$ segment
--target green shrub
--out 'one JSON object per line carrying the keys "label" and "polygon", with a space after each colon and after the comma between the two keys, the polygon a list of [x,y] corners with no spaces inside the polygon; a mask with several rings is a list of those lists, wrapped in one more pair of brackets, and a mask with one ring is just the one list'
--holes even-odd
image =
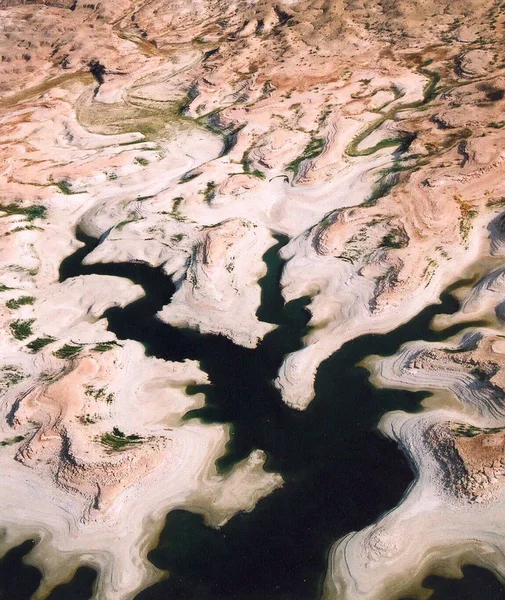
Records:
{"label": "green shrub", "polygon": [[36,301],[35,297],[29,296],[22,296],[16,299],[12,299],[6,302],[6,306],[11,310],[15,310],[24,305],[31,305]]}
{"label": "green shrub", "polygon": [[84,415],[80,415],[78,418],[81,424],[85,425],[89,424],[93,424],[96,423],[96,419],[92,417],[88,414]]}
{"label": "green shrub", "polygon": [[265,174],[261,171],[259,169],[251,170],[251,165],[248,152],[247,151],[243,154],[241,162],[243,167],[243,169],[244,173],[252,175],[261,179],[265,179]]}
{"label": "green shrub", "polygon": [[[184,199],[183,197],[177,197],[173,199],[172,209],[168,214],[175,219],[179,221],[184,221],[185,217],[180,213],[180,206]],[[166,214],[168,213],[164,213],[162,214]]]}
{"label": "green shrub", "polygon": [[67,180],[61,180],[55,184],[63,194],[68,195],[72,195],[76,193],[71,189],[70,184]]}
{"label": "green shrub", "polygon": [[206,188],[203,193],[205,201],[209,204],[211,202],[215,195],[216,184],[212,181],[210,181],[209,183],[208,181]]}
{"label": "green shrub", "polygon": [[27,344],[27,348],[34,352],[38,352],[43,348],[56,340],[56,338],[48,336],[49,337],[39,337]]}
{"label": "green shrub", "polygon": [[20,435],[13,438],[5,439],[7,440],[0,441],[0,446],[4,447],[5,446],[10,446],[16,443],[18,443],[24,440],[24,436]]}
{"label": "green shrub", "polygon": [[471,438],[481,434],[489,435],[499,433],[505,429],[503,427],[487,428],[483,428],[475,426],[470,424],[463,423],[459,423],[452,427],[457,437],[469,437]]}
{"label": "green shrub", "polygon": [[101,342],[94,346],[93,350],[99,352],[105,352],[113,349],[114,346],[119,346],[118,342],[113,341],[109,341],[107,342]]}
{"label": "green shrub", "polygon": [[6,365],[1,368],[0,385],[0,390],[2,393],[10,387],[17,384],[21,381],[27,377],[20,368],[15,365]]}
{"label": "green shrub", "polygon": [[32,221],[38,218],[42,219],[45,218],[47,210],[43,205],[34,205],[26,207],[23,207],[16,203],[11,203],[8,205],[0,205],[0,211],[6,213],[6,216],[17,215],[24,216],[28,221]]}
{"label": "green shrub", "polygon": [[296,174],[298,171],[299,165],[305,160],[315,158],[320,155],[324,147],[324,138],[313,137],[307,145],[303,151],[302,155],[292,161],[287,165],[286,170],[292,171]]}
{"label": "green shrub", "polygon": [[23,320],[19,319],[10,323],[10,328],[13,336],[20,341],[25,339],[32,335],[32,326],[35,320],[36,319],[29,319]]}
{"label": "green shrub", "polygon": [[401,235],[401,232],[397,231],[393,231],[386,234],[382,239],[380,243],[380,247],[396,249],[400,249],[407,246],[407,241],[404,236]]}
{"label": "green shrub", "polygon": [[140,436],[134,434],[126,436],[123,432],[116,427],[114,427],[112,431],[104,434],[101,438],[101,443],[106,447],[108,451],[119,451],[123,450],[129,446],[142,443],[145,440]]}
{"label": "green shrub", "polygon": [[100,388],[96,388],[91,385],[87,385],[85,389],[85,395],[93,398],[98,401],[101,400],[105,400],[107,404],[111,404],[114,401],[115,397],[114,393],[107,394],[107,391],[105,387]]}
{"label": "green shrub", "polygon": [[57,358],[64,359],[72,358],[78,355],[82,351],[83,345],[79,345],[65,344],[63,347],[53,353]]}
{"label": "green shrub", "polygon": [[190,171],[183,175],[179,181],[179,183],[184,183],[190,181],[195,178],[202,174],[200,173],[202,172]]}

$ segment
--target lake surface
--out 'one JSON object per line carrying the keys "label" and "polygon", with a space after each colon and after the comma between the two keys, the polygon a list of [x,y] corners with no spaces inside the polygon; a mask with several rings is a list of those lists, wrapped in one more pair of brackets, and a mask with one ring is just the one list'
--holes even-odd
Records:
{"label": "lake surface", "polygon": [[[432,332],[428,325],[435,314],[457,311],[458,303],[449,293],[443,294],[441,304],[428,307],[415,318],[387,335],[366,335],[348,343],[319,367],[316,380],[316,397],[306,411],[300,413],[285,406],[272,383],[285,354],[301,347],[301,336],[307,331],[307,298],[284,305],[278,284],[283,264],[276,251],[287,241],[279,236],[277,245],[263,256],[269,270],[262,280],[262,305],[257,314],[262,319],[279,325],[256,350],[241,348],[222,336],[206,335],[171,327],[153,317],[169,301],[176,288],[160,269],[137,263],[82,265],[81,260],[98,242],[79,234],[86,246],[61,263],[61,280],[71,276],[94,273],[126,277],[143,286],[147,296],[122,309],[112,308],[105,313],[110,329],[121,339],[134,339],[144,344],[148,354],[168,360],[197,359],[213,384],[195,387],[189,391],[206,393],[206,407],[192,412],[185,417],[232,424],[232,437],[225,456],[218,461],[218,468],[225,471],[258,447],[268,452],[267,468],[283,474],[285,486],[260,502],[252,513],[238,515],[218,531],[205,526],[201,516],[180,510],[169,513],[158,546],[148,557],[159,568],[170,570],[170,578],[136,595],[138,600],[318,600],[326,568],[326,558],[331,545],[345,533],[363,528],[397,505],[414,477],[406,458],[395,445],[375,432],[376,423],[386,411],[398,409],[416,411],[425,393],[373,388],[367,380],[368,372],[355,365],[370,354],[392,355],[403,342],[420,339],[433,340],[454,334],[463,325],[444,332]],[[20,557],[30,549],[28,541],[0,561],[0,598],[27,600],[38,584],[39,570],[21,565]],[[431,577],[436,600],[455,598],[482,599],[482,585],[487,584],[486,600],[503,599],[504,591],[490,572],[470,566],[463,580],[449,583],[472,595],[446,596],[447,580]],[[91,569],[80,569],[73,581],[55,590],[49,600],[83,600],[90,597],[95,574]]]}

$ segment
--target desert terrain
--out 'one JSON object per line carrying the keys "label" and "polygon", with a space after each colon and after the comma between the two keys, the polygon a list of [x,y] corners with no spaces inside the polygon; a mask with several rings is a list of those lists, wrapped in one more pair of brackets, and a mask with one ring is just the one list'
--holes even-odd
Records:
{"label": "desert terrain", "polygon": [[422,579],[433,572],[458,577],[463,564],[484,566],[505,584],[505,128],[505,6],[501,2],[288,0],[101,2],[0,0],[0,523],[2,555],[29,538],[37,542],[24,560],[40,569],[43,579],[33,598],[42,600],[85,564],[98,572],[92,596],[100,600],[128,600],[167,575],[148,560],[170,511],[185,510],[202,515],[207,526],[218,528],[283,489],[284,473],[269,468],[266,450],[258,446],[226,471],[215,466],[233,439],[232,427],[188,415],[206,405],[205,387],[214,385],[203,365],[189,357],[166,361],[136,339],[114,334],[108,316],[150,298],[150,291],[127,274],[139,264],[171,291],[152,317],[164,325],[203,336],[222,336],[238,347],[256,350],[281,324],[264,316],[269,251],[282,266],[277,288],[286,306],[303,299],[309,319],[295,350],[286,354],[271,384],[291,411],[311,411],[320,366],[347,344],[365,335],[391,333],[449,294],[458,302],[455,311],[437,314],[430,325],[434,339],[412,338],[389,355],[371,355],[362,362],[374,387],[428,392],[417,410],[384,411],[376,432],[398,446],[410,462],[414,480],[398,505],[364,529],[332,541],[324,583],[324,600],[391,600],[405,597],[428,598]]}

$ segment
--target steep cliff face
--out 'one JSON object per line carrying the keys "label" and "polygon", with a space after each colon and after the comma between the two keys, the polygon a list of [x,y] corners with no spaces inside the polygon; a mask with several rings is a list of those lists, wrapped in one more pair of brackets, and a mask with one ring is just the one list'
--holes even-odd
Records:
{"label": "steep cliff face", "polygon": [[[181,506],[204,513],[208,522],[217,526],[281,485],[281,477],[263,470],[265,457],[259,448],[226,476],[217,475],[213,465],[228,441],[227,427],[180,420],[204,399],[184,393],[188,385],[205,382],[207,376],[195,362],[174,363],[146,357],[138,343],[117,340],[107,327],[104,311],[136,302],[144,291],[125,278],[90,274],[59,281],[59,264],[80,247],[75,229],[96,240],[84,264],[141,263],[155,267],[176,285],[170,302],[156,310],[162,322],[224,337],[252,349],[277,325],[261,321],[262,279],[267,272],[266,255],[280,233],[290,239],[280,252],[285,264],[280,283],[285,302],[308,296],[309,328],[299,351],[286,356],[275,383],[287,405],[302,411],[311,403],[318,366],[346,342],[363,334],[391,331],[437,300],[448,286],[471,276],[472,281],[460,291],[462,310],[433,324],[440,328],[467,323],[472,336],[478,326],[479,343],[464,349],[419,343],[390,357],[368,362],[376,384],[437,391],[420,415],[389,415],[382,424],[385,433],[402,444],[418,468],[419,480],[403,504],[375,527],[342,541],[332,552],[327,583],[328,598],[390,598],[405,569],[421,574],[435,555],[454,552],[470,537],[498,546],[485,532],[486,523],[502,514],[503,353],[501,349],[505,132],[504,7],[489,0],[395,2],[322,0],[275,1],[29,2],[0,0],[0,272],[1,468],[9,482],[0,496],[6,549],[25,537],[49,530],[33,556],[47,565],[41,596],[78,566],[82,556],[100,569],[99,598],[126,598],[158,577],[145,556],[166,511]],[[422,528],[433,522],[457,523],[463,513],[472,526],[448,538],[426,536],[415,552],[401,544],[403,522]],[[110,537],[136,514],[131,542],[116,550]],[[26,485],[38,488],[39,510],[31,501],[12,503],[12,497],[27,498]],[[370,562],[382,573],[374,588],[365,568]],[[503,578],[505,567],[497,558],[492,566]],[[395,563],[397,551],[409,558]]]}

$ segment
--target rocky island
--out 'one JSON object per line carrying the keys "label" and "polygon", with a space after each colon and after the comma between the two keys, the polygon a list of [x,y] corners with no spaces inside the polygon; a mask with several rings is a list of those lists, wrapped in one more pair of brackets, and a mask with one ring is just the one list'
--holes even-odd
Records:
{"label": "rocky island", "polygon": [[[265,531],[256,551],[277,564],[262,584],[244,579],[225,594],[216,574],[183,598],[294,600],[387,600],[430,597],[426,576],[461,577],[463,565],[483,566],[505,585],[505,50],[505,4],[491,0],[342,1],[338,0],[158,0],[85,3],[81,0],[0,0],[0,553],[7,557],[29,539],[35,542],[22,561],[40,573],[33,590],[5,597],[44,600],[73,581],[80,566],[96,572],[89,597],[101,600],[168,597],[161,586],[185,577],[161,561],[172,513],[200,515],[203,530],[223,531],[223,555]],[[286,587],[295,570],[300,572],[300,591]],[[341,486],[331,473],[360,485]],[[286,547],[299,542],[296,559]]]}

